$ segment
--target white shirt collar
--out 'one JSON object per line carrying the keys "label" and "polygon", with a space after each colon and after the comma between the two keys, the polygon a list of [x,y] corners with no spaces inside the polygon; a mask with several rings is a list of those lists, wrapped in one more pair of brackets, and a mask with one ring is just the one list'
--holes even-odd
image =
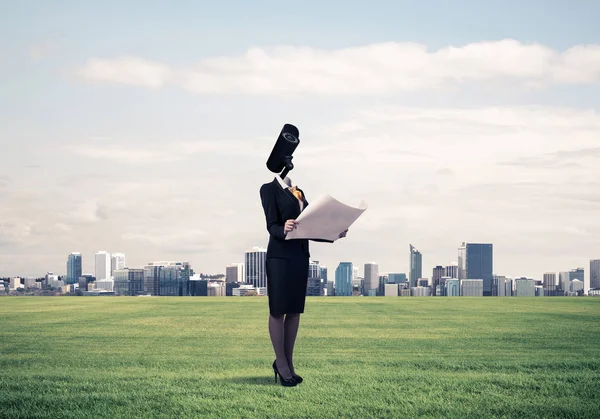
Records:
{"label": "white shirt collar", "polygon": [[290,185],[286,184],[287,183],[283,180],[281,178],[279,175],[275,176],[275,177],[282,188],[283,189],[287,189],[292,186],[294,186],[294,185],[291,179],[288,177],[284,178],[289,182]]}

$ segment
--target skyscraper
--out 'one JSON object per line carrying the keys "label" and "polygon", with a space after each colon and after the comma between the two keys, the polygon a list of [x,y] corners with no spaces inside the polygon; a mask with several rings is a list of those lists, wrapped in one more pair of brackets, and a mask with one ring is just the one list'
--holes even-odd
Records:
{"label": "skyscraper", "polygon": [[226,266],[226,283],[240,283],[244,282],[244,263],[234,263]]}
{"label": "skyscraper", "polygon": [[592,289],[596,289],[600,288],[600,259],[595,259],[597,260],[591,260],[590,263],[590,281],[589,288]]}
{"label": "skyscraper", "polygon": [[100,251],[95,254],[95,275],[96,281],[98,281],[106,279],[110,279],[111,275],[111,259],[110,254],[105,251]]}
{"label": "skyscraper", "polygon": [[554,272],[548,272],[543,274],[543,278],[544,296],[553,296],[555,295],[556,285],[556,273]]}
{"label": "skyscraper", "polygon": [[352,286],[353,266],[352,262],[340,262],[336,269],[335,276],[335,296],[352,296]]}
{"label": "skyscraper", "polygon": [[318,261],[309,261],[309,268],[307,285],[306,296],[319,296],[323,295],[324,290],[322,285],[321,272]]}
{"label": "skyscraper", "polygon": [[492,296],[493,264],[493,245],[481,243],[469,243],[463,242],[459,250],[459,276],[465,276],[461,279],[483,279],[483,296]]}
{"label": "skyscraper", "polygon": [[82,257],[81,253],[73,252],[68,256],[67,267],[67,284],[71,284],[78,283],[79,279],[82,275]]}
{"label": "skyscraper", "polygon": [[409,277],[410,283],[410,287],[416,287],[418,279],[422,277],[422,256],[420,252],[411,244],[409,244],[410,248],[410,272]]}
{"label": "skyscraper", "polygon": [[373,262],[364,264],[364,284],[363,295],[369,295],[369,292],[373,292],[374,289],[376,295],[379,288],[379,267],[377,263]]}
{"label": "skyscraper", "polygon": [[445,267],[445,272],[444,276],[450,278],[457,278],[458,280],[458,263],[456,262],[452,262],[451,264]]}
{"label": "skyscraper", "polygon": [[569,278],[571,282],[571,290],[573,287],[573,281],[576,279],[580,281],[581,281],[584,286],[584,290],[585,288],[584,269],[583,267],[579,267],[575,269],[571,269],[569,272]]}
{"label": "skyscraper", "polygon": [[438,285],[440,285],[440,279],[445,276],[445,268],[442,266],[437,266],[433,268],[432,277],[432,285],[434,294],[436,290]]}
{"label": "skyscraper", "polygon": [[258,247],[254,246],[252,249],[245,252],[245,267],[246,283],[251,284],[255,287],[267,287],[266,272],[266,248]]}
{"label": "skyscraper", "polygon": [[112,277],[114,275],[114,271],[118,270],[122,270],[124,269],[126,265],[125,260],[125,255],[122,253],[113,253],[111,256],[111,275]]}

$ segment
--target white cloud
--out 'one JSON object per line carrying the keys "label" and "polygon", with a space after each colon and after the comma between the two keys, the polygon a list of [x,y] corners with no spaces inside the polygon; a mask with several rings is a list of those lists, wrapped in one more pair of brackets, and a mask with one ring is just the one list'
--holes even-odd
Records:
{"label": "white cloud", "polygon": [[477,42],[458,47],[451,46],[430,52],[425,45],[413,43],[386,43],[332,50],[285,46],[269,48],[251,48],[242,56],[210,58],[188,67],[174,67],[167,64],[136,57],[121,57],[113,59],[92,58],[75,72],[82,79],[92,82],[118,83],[153,88],[173,85],[198,94],[301,95],[348,95],[391,94],[396,92],[446,88],[465,82],[518,81],[528,86],[539,87],[555,83],[562,84],[600,83],[600,45],[577,45],[561,53],[536,43],[523,43],[509,38],[501,41]]}

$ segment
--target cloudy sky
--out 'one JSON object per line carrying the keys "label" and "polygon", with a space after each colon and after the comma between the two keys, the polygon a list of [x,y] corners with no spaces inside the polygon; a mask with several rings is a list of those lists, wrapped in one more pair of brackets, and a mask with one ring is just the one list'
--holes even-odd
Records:
{"label": "cloudy sky", "polygon": [[268,238],[258,192],[261,185],[274,179],[264,163],[284,122],[298,125],[301,140],[290,177],[305,191],[309,202],[325,192],[353,206],[364,199],[370,207],[348,232],[348,237],[333,244],[311,243],[312,258],[333,268],[342,260],[360,265],[376,260],[382,272],[407,272],[410,242],[423,252],[424,275],[430,277],[433,266],[454,262],[461,241],[494,243],[494,271],[501,275],[540,277],[544,271],[560,271],[583,266],[589,274],[589,259],[600,258],[600,31],[595,17],[600,16],[599,1],[464,1],[275,2],[115,1],[21,1],[0,4],[0,144],[0,275],[42,275],[48,271],[64,273],[68,253],[83,252],[84,272],[92,272],[95,251],[125,252],[129,267],[140,267],[152,260],[190,260],[198,272],[221,273],[228,263],[242,261],[245,249],[266,245]]}

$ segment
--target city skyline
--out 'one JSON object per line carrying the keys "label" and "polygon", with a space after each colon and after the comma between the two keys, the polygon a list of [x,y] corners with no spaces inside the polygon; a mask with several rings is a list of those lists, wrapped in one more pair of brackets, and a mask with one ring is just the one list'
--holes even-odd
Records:
{"label": "city skyline", "polygon": [[[75,250],[89,256],[101,249],[120,249],[131,266],[142,266],[149,260],[187,260],[207,272],[220,272],[248,248],[266,245],[268,238],[258,188],[275,177],[264,165],[283,123],[294,123],[301,132],[290,177],[305,193],[309,203],[325,192],[351,206],[365,200],[370,207],[349,230],[347,237],[334,243],[311,243],[311,257],[330,267],[345,259],[360,265],[376,259],[382,271],[409,272],[405,243],[413,243],[423,254],[423,275],[431,276],[432,267],[456,261],[457,242],[494,243],[494,271],[507,276],[539,277],[543,272],[585,267],[600,255],[600,225],[597,188],[600,157],[600,27],[594,18],[600,14],[600,3],[479,2],[458,9],[449,2],[371,2],[361,5],[338,2],[293,4],[239,4],[233,16],[227,3],[172,5],[124,3],[117,10],[109,5],[69,1],[33,8],[19,2],[0,5],[0,35],[9,41],[0,45],[6,64],[0,69],[5,93],[0,99],[6,117],[0,127],[3,161],[0,174],[0,276],[36,276],[66,270],[64,256]],[[90,257],[85,256],[82,270],[92,272]]]}

